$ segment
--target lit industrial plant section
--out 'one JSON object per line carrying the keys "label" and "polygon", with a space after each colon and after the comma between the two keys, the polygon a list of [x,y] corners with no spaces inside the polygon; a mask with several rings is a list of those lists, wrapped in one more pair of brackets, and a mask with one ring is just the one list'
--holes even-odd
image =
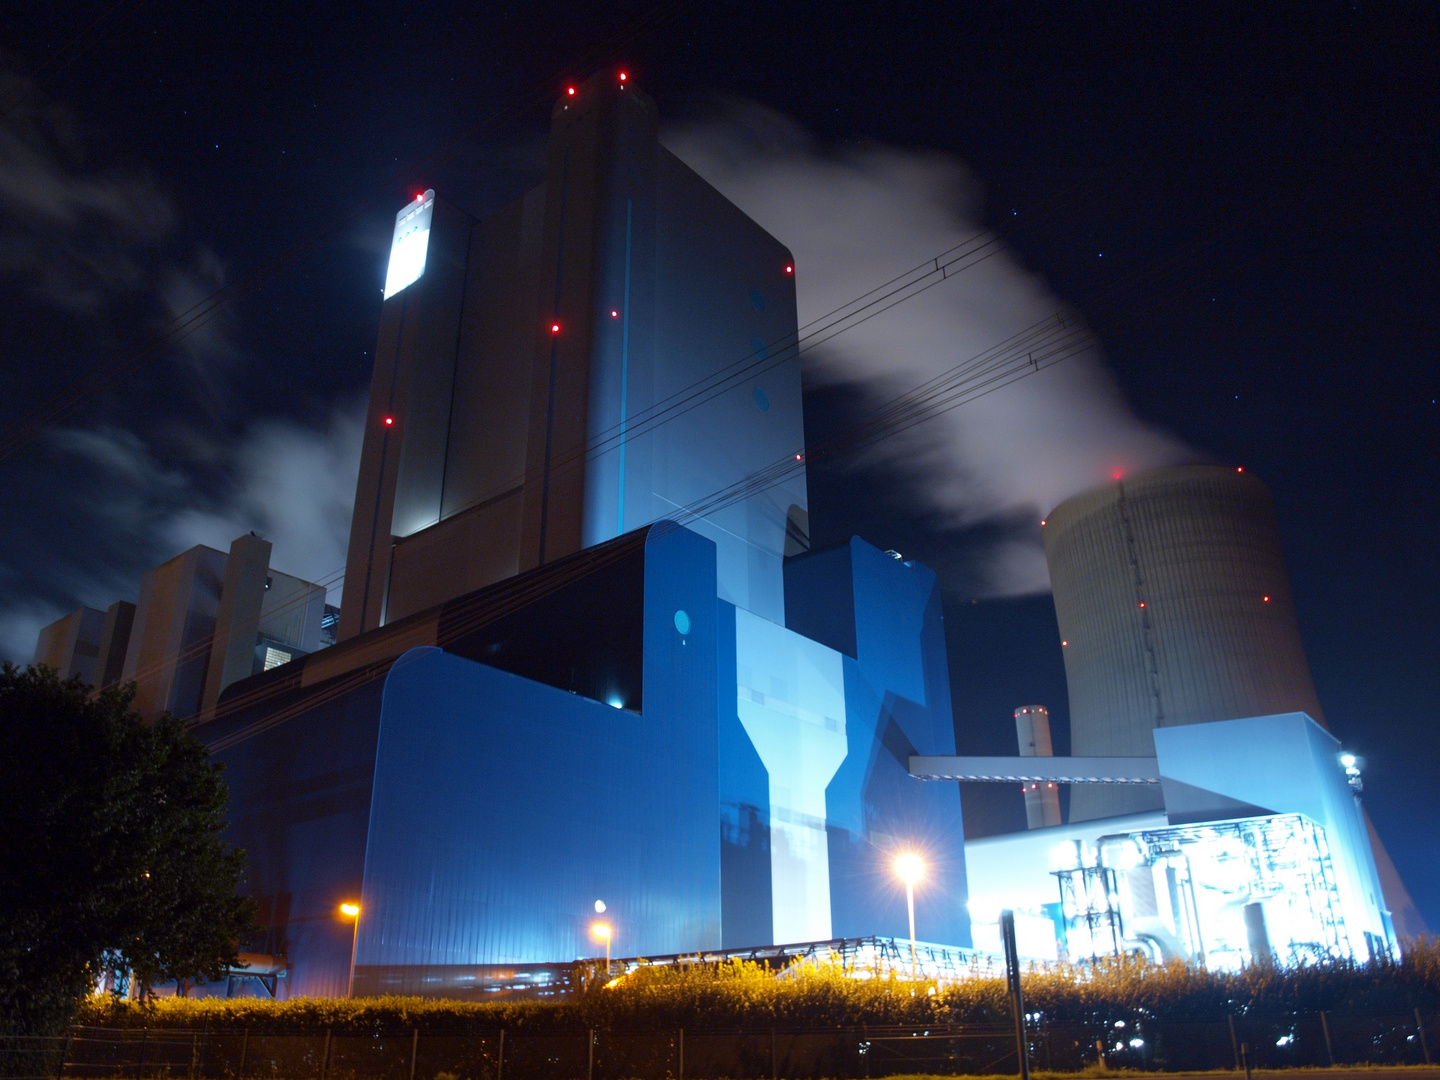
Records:
{"label": "lit industrial plant section", "polygon": [[418,280],[424,273],[433,214],[434,190],[427,190],[404,208],[397,215],[383,298],[388,299]]}
{"label": "lit industrial plant section", "polygon": [[1213,968],[1234,969],[1256,962],[1304,963],[1343,955],[1341,903],[1325,831],[1301,815],[1291,814],[1147,830],[1101,837],[1095,845],[1070,841],[1057,845],[1050,855],[1066,923],[1063,945],[1072,960],[1132,951],[1144,952],[1156,961],[1187,960]]}

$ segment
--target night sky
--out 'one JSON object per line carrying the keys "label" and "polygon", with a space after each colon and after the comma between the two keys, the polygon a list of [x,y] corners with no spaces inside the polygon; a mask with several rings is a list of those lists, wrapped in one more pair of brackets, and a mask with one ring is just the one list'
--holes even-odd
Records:
{"label": "night sky", "polygon": [[[623,66],[671,122],[697,121],[742,98],[790,117],[835,158],[884,146],[963,161],[967,217],[1002,234],[1014,258],[1089,323],[1129,410],[1203,459],[1244,466],[1273,489],[1305,644],[1332,731],[1365,760],[1366,803],[1424,917],[1440,929],[1440,633],[1437,629],[1440,438],[1440,19],[1433,6],[1311,3],[1258,14],[1252,5],[933,5],[215,4],[104,3],[10,6],[0,36],[0,350],[5,375],[0,400],[0,655],[27,662],[38,627],[75,606],[135,597],[140,573],[196,541],[219,545],[257,525],[276,540],[275,566],[319,580],[340,567],[353,487],[357,405],[368,385],[391,222],[397,208],[425,186],[482,215],[539,180],[549,105],[562,86],[602,67]],[[856,534],[938,568],[945,586],[957,725],[963,751],[1014,753],[1013,707],[1048,704],[1065,753],[1065,683],[1049,595],[995,587],[981,565],[999,536],[1039,534],[1030,514],[961,519],[940,513],[881,455],[811,471],[812,533],[819,544]],[[844,428],[868,402],[866,387],[828,379],[809,384],[807,442]],[[1023,827],[1019,791],[965,789],[965,814],[972,835]],[[219,307],[179,337],[173,321],[218,292]]]}

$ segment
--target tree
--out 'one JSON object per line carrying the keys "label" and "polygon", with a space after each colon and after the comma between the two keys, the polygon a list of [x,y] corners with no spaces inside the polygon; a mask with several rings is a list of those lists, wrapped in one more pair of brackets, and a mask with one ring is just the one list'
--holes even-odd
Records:
{"label": "tree", "polygon": [[237,959],[238,941],[254,922],[250,902],[237,894],[245,855],[221,841],[227,798],[221,768],[181,722],[168,715],[147,726],[131,708],[134,685],[93,694],[78,678],[64,681],[43,665],[22,670],[7,662],[0,671],[0,1030],[44,1035],[62,1028],[106,967],[130,971],[143,991],[167,980],[215,979]]}

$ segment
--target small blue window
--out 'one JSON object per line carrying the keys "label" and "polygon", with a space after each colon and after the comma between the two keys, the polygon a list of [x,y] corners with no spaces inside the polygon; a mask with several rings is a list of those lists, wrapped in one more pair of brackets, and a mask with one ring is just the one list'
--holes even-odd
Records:
{"label": "small blue window", "polygon": [[691,630],[691,620],[687,612],[683,609],[677,609],[674,615],[674,623],[677,630],[682,636],[687,636]]}
{"label": "small blue window", "polygon": [[768,397],[763,389],[758,386],[754,388],[753,395],[756,406],[763,412],[768,412],[770,408],[770,403]]}
{"label": "small blue window", "polygon": [[766,301],[764,295],[757,289],[752,289],[750,293],[750,301],[757,311],[763,312],[766,307]]}

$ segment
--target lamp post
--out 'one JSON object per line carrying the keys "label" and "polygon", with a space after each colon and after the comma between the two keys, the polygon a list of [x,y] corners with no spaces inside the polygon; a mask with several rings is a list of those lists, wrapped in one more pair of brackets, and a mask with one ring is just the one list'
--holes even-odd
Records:
{"label": "lamp post", "polygon": [[606,951],[606,977],[610,975],[612,929],[607,923],[597,922],[592,925],[592,932],[595,937],[604,940]]}
{"label": "lamp post", "polygon": [[352,945],[347,986],[347,998],[353,998],[353,987],[355,970],[356,952],[358,941],[358,923],[361,908],[357,902],[345,902],[340,905],[340,913],[353,921]]}
{"label": "lamp post", "polygon": [[918,855],[912,852],[906,852],[898,856],[895,861],[895,869],[898,876],[905,882],[909,925],[912,981],[918,981],[918,967],[916,943],[914,896],[914,884],[924,877],[924,863]]}

